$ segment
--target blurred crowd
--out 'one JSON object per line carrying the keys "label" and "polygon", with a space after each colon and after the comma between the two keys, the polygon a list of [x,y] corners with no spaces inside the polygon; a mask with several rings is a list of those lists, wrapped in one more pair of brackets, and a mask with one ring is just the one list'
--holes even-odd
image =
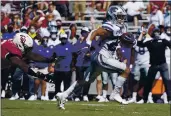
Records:
{"label": "blurred crowd", "polygon": [[[170,26],[171,12],[170,1],[165,1],[155,2],[150,0],[142,2],[138,2],[138,0],[120,1],[92,1],[84,2],[76,1],[78,2],[70,1],[44,1],[40,2],[31,0],[33,1],[1,1],[1,31],[0,35],[1,39],[6,40],[12,39],[16,33],[21,32],[26,33],[32,37],[34,41],[34,47],[33,51],[44,56],[51,56],[54,46],[55,48],[55,52],[60,56],[65,56],[65,59],[55,66],[56,72],[53,74],[50,68],[49,68],[49,72],[44,71],[47,73],[51,73],[51,77],[54,84],[50,84],[44,81],[37,79],[30,78],[27,74],[24,74],[22,70],[19,69],[13,70],[12,66],[7,69],[2,71],[1,76],[1,92],[2,90],[1,97],[4,98],[6,94],[5,90],[12,90],[12,95],[10,96],[10,100],[22,99],[26,99],[26,95],[28,100],[35,100],[39,98],[42,100],[50,100],[56,101],[55,94],[61,91],[61,84],[64,91],[66,90],[74,80],[83,79],[84,72],[90,64],[90,57],[92,53],[100,48],[100,44],[98,40],[93,43],[98,47],[93,48],[89,51],[87,51],[85,41],[90,31],[96,27],[93,24],[96,20],[101,19],[105,21],[105,12],[109,6],[114,5],[121,5],[126,10],[127,14],[127,21],[131,23],[135,26],[142,26],[138,24],[140,20],[147,20],[142,24],[148,25],[153,24],[157,27],[162,25],[166,27]],[[92,13],[97,14],[104,13],[100,18],[94,17],[90,21],[92,27],[87,27],[82,23],[80,31],[78,34],[78,25],[74,23],[69,24],[68,29],[63,29],[63,21],[68,21],[89,20],[85,16]],[[30,61],[27,63],[32,67],[36,69],[48,70],[47,68],[54,65],[54,64],[39,63]],[[76,98],[70,98],[76,101],[80,101],[81,96],[83,96],[83,100],[88,101],[88,92],[90,86],[86,86],[82,91],[81,89]],[[99,76],[97,79],[97,99],[100,99],[102,92],[103,76]],[[49,88],[53,88],[55,89],[51,98],[49,96]],[[12,83],[11,89],[5,86],[7,85],[11,85],[11,81]],[[147,1],[149,3],[145,5]],[[139,34],[136,31],[135,34]],[[126,92],[123,94],[127,94]]]}

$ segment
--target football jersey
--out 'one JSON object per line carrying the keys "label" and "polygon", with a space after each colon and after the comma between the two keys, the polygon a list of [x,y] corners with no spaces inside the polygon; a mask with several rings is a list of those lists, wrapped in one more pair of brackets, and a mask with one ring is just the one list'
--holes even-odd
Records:
{"label": "football jersey", "polygon": [[148,47],[142,47],[136,46],[135,48],[136,54],[136,58],[135,63],[141,65],[145,64],[149,64],[149,52],[147,48]]}
{"label": "football jersey", "polygon": [[10,67],[11,64],[8,60],[8,56],[13,55],[14,57],[14,55],[19,57],[22,58],[22,53],[20,49],[16,47],[16,45],[11,41],[13,40],[1,40],[1,69],[7,68]]}
{"label": "football jersey", "polygon": [[125,31],[126,33],[126,27],[124,24],[123,28],[121,28],[115,25],[110,22],[106,22],[102,24],[102,28],[103,28],[113,33],[113,35],[109,37],[107,37],[99,53],[105,56],[106,57],[112,57],[115,51],[117,46],[118,46],[119,40],[118,40],[119,38],[117,37],[121,36]]}
{"label": "football jersey", "polygon": [[1,40],[1,57],[2,59],[6,59],[9,55],[15,55],[21,58],[22,58],[22,53],[20,49],[14,44],[12,40]]}

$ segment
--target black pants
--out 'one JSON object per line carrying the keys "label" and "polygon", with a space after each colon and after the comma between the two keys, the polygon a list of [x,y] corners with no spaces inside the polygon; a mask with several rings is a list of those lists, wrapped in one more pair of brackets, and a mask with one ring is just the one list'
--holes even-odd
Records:
{"label": "black pants", "polygon": [[150,66],[150,67],[149,69],[147,78],[146,83],[144,87],[144,91],[143,98],[145,102],[148,100],[148,95],[152,88],[153,83],[155,79],[155,77],[158,71],[159,71],[162,77],[164,83],[165,89],[166,87],[166,92],[168,96],[168,100],[171,100],[171,78],[169,76],[168,67],[167,63],[163,63],[165,64],[158,65],[152,66],[154,65]]}
{"label": "black pants", "polygon": [[64,83],[64,91],[68,89],[70,85],[71,81],[71,71],[55,71],[54,75],[55,77],[55,81],[54,79],[55,83],[55,95],[59,92],[61,92],[60,88],[61,86],[62,80]]}
{"label": "black pants", "polygon": [[[76,67],[76,80],[80,80],[78,81],[83,80],[84,80],[84,74],[88,67]],[[78,93],[75,93],[77,97],[80,97],[82,93],[83,97],[84,95],[88,95],[89,90],[90,86],[90,84],[87,84],[82,87],[84,88],[79,88],[81,89],[76,92]],[[82,91],[83,89],[83,93]]]}
{"label": "black pants", "polygon": [[5,90],[6,84],[8,80],[9,72],[10,74],[10,69],[9,68],[5,68],[1,70],[1,86],[2,86],[1,90]]}

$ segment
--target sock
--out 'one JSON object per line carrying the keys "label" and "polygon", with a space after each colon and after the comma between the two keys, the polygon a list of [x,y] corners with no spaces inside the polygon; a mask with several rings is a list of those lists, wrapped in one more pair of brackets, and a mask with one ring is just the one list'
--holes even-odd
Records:
{"label": "sock", "polygon": [[132,97],[134,100],[135,98],[136,100],[137,92],[133,92]]}
{"label": "sock", "polygon": [[150,92],[148,96],[148,100],[151,99],[152,99],[152,92]]}
{"label": "sock", "polygon": [[67,96],[72,92],[77,84],[77,81],[76,81],[65,91],[64,92]]}
{"label": "sock", "polygon": [[119,93],[120,95],[120,90],[126,80],[126,78],[119,76],[116,82],[114,90],[114,93]]}
{"label": "sock", "polygon": [[107,94],[107,90],[102,90],[103,94],[103,97],[106,98]]}

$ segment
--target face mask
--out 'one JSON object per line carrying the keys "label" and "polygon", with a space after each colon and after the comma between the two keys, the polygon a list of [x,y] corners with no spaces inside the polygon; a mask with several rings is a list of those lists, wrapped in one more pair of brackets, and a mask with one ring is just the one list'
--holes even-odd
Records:
{"label": "face mask", "polygon": [[35,29],[31,29],[30,31],[31,33],[35,33]]}
{"label": "face mask", "polygon": [[88,33],[82,33],[81,35],[86,38],[88,35]]}
{"label": "face mask", "polygon": [[160,33],[159,32],[155,32],[154,35],[155,40],[156,39],[160,39]]}

